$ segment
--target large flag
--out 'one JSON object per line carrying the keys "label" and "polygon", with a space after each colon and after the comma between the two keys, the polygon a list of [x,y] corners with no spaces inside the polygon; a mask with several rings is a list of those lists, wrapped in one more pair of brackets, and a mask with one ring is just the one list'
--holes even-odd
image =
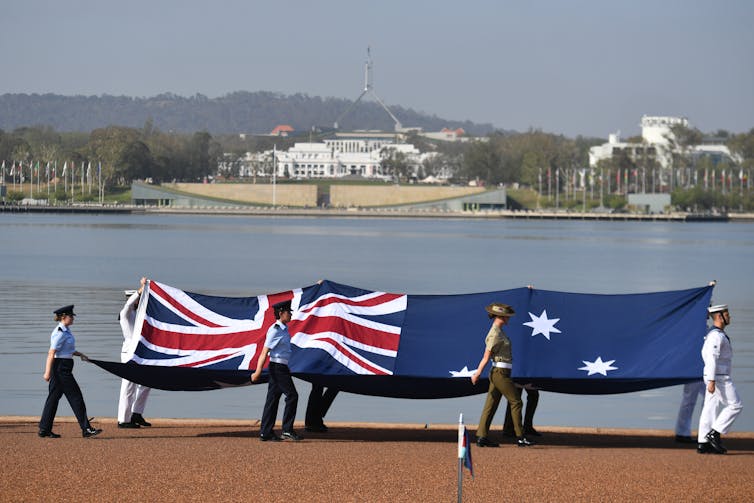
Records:
{"label": "large flag", "polygon": [[371,291],[327,281],[299,289],[255,297],[227,298],[187,292],[150,280],[140,301],[129,364],[96,361],[101,367],[134,382],[159,389],[196,390],[247,384],[265,340],[266,331],[274,321],[271,305],[291,299],[294,311],[289,327],[294,351],[289,365],[295,377],[352,393],[405,398],[443,398],[485,393],[486,383],[472,385],[469,378],[484,353],[484,339],[491,324],[483,307],[492,302],[505,302],[517,311],[505,329],[513,348],[513,379],[549,391],[584,394],[620,393],[680,384],[698,379],[703,371],[700,352],[706,330],[706,312],[713,286],[685,290],[639,294],[607,295],[569,293],[523,288],[465,295],[412,295]]}

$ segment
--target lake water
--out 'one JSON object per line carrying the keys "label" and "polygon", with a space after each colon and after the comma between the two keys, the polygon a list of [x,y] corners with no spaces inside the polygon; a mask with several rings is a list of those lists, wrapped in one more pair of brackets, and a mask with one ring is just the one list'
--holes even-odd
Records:
{"label": "lake water", "polygon": [[[734,379],[745,406],[733,430],[754,431],[754,245],[754,225],[742,223],[687,223],[338,218],[302,218],[184,215],[64,215],[0,214],[0,357],[0,415],[39,415],[48,390],[42,376],[52,323],[52,309],[74,302],[78,316],[73,328],[78,349],[93,358],[119,361],[122,337],[116,317],[124,301],[123,289],[135,288],[143,275],[182,289],[215,295],[248,296],[306,286],[322,278],[369,289],[420,294],[472,293],[532,285],[543,289],[590,293],[630,293],[692,288],[717,280],[713,302],[730,304],[733,322],[728,331],[734,346]],[[680,386],[642,392],[607,396],[578,396],[543,393],[535,420],[536,425],[583,426],[672,429],[680,398]],[[404,400],[340,394],[326,420],[429,423],[455,423],[461,411],[471,426],[478,421],[485,395],[445,400]],[[204,392],[151,392],[145,417],[260,418],[266,385]],[[90,417],[116,416],[120,379],[76,358],[75,376],[82,387]],[[302,420],[309,384],[296,381],[301,398],[297,417]],[[59,415],[72,415],[68,403],[62,400]],[[502,409],[494,421],[502,423]]]}

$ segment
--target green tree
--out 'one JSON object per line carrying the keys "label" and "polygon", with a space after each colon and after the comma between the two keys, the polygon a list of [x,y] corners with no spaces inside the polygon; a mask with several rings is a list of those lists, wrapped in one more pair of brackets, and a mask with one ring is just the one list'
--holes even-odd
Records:
{"label": "green tree", "polygon": [[120,185],[127,185],[136,179],[144,179],[150,177],[154,169],[154,160],[148,146],[140,140],[136,140],[126,145],[120,153],[120,156],[115,165],[114,174]]}
{"label": "green tree", "polygon": [[475,180],[481,180],[490,184],[496,177],[496,173],[501,169],[501,159],[494,140],[491,136],[489,141],[483,141],[473,142],[465,153],[462,171],[464,179],[468,181]]}
{"label": "green tree", "polygon": [[114,126],[110,126],[92,131],[86,150],[86,154],[89,159],[96,159],[102,163],[102,174],[106,187],[119,182],[124,183],[122,163],[124,151],[132,144],[140,140],[140,133],[137,129]]}
{"label": "green tree", "polygon": [[406,155],[402,152],[387,145],[380,150],[380,163],[384,173],[390,173],[398,182],[402,179],[406,179],[408,175],[408,164]]}

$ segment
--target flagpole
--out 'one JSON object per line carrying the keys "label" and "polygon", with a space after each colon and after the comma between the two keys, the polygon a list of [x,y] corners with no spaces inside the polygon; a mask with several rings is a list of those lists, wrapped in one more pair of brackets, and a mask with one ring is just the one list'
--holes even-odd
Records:
{"label": "flagpole", "polygon": [[272,189],[272,205],[274,209],[276,206],[276,143],[273,147],[273,166]]}
{"label": "flagpole", "polygon": [[458,431],[458,470],[457,495],[457,499],[458,503],[462,503],[462,489],[463,475],[462,471],[463,467],[463,459],[464,455],[463,448],[464,439],[463,422],[463,415],[461,412],[459,416]]}

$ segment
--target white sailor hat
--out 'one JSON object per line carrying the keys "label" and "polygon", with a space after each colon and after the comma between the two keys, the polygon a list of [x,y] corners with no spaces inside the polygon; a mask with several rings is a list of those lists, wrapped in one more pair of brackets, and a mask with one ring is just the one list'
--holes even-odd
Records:
{"label": "white sailor hat", "polygon": [[717,305],[709,306],[707,310],[709,315],[710,314],[721,312],[728,311],[728,305],[726,304],[721,304]]}
{"label": "white sailor hat", "polygon": [[126,297],[129,297],[138,292],[136,291],[138,290],[124,290],[124,293]]}

